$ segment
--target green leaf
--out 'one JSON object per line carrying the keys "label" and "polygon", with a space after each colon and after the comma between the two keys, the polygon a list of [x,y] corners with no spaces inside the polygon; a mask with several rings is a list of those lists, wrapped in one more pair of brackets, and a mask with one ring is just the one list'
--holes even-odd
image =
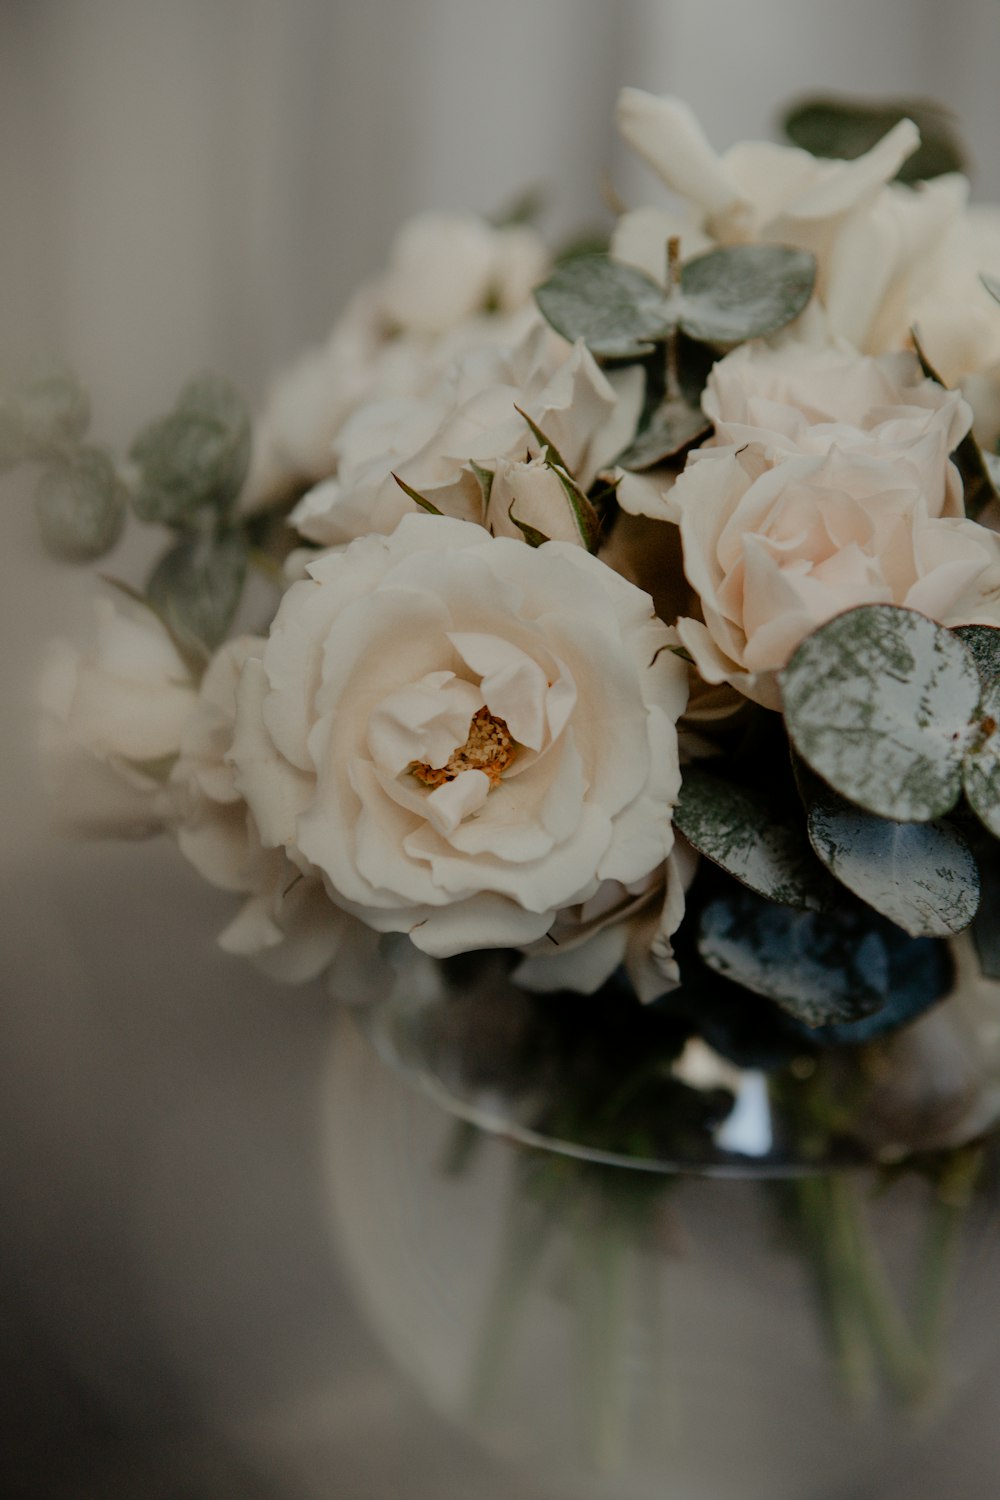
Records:
{"label": "green leaf", "polygon": [[529,546],[536,548],[551,540],[546,534],[528,524],[521,521],[513,513],[513,500],[508,510],[508,517],[518,529]]}
{"label": "green leaf", "polygon": [[52,366],[41,371],[19,385],[13,393],[13,401],[24,442],[26,457],[44,459],[68,445],[78,444],[87,431],[91,416],[89,398],[74,374],[63,366]]}
{"label": "green leaf", "polygon": [[638,358],[650,352],[656,343],[666,337],[673,324],[664,290],[639,270],[601,255],[579,255],[558,264],[549,280],[535,290],[535,299],[546,320],[571,343],[582,338],[594,354],[615,358]]}
{"label": "green leaf", "polygon": [[[822,913],[798,910],[765,900],[747,889],[737,887],[708,903],[701,914],[697,950],[709,967],[753,992],[767,997],[810,1027],[853,1022],[877,1012],[889,1002],[904,999],[898,983],[914,941],[890,923],[853,902],[845,908]],[[920,970],[907,974],[910,986],[920,987]]]}
{"label": "green leaf", "polygon": [[1000,681],[995,681],[985,688],[976,713],[972,739],[966,751],[963,767],[963,785],[967,800],[979,819],[995,837],[1000,838]]}
{"label": "green leaf", "polygon": [[66,459],[47,468],[40,477],[35,494],[35,510],[43,544],[52,555],[67,561],[89,561],[101,557],[115,545],[121,536],[127,514],[127,492],[108,454],[101,449],[85,447],[76,450]]}
{"label": "green leaf", "polygon": [[990,684],[1000,677],[1000,628],[981,625],[969,625],[955,628],[954,632],[965,644],[971,652],[984,687]]}
{"label": "green leaf", "polygon": [[[559,480],[565,494],[581,539],[589,552],[596,552],[601,536],[600,519],[594,506],[573,477],[568,466],[556,447],[541,428],[527,412],[515,404],[515,409],[523,419],[542,448],[543,460]],[[521,523],[510,517],[523,530]]]}
{"label": "green leaf", "polygon": [[792,141],[817,156],[854,159],[868,151],[902,119],[911,119],[920,131],[921,144],[901,167],[898,175],[899,181],[910,182],[929,179],[950,172],[966,170],[967,162],[949,111],[932,101],[903,99],[870,101],[833,96],[806,100],[791,108],[783,119],[783,127]]}
{"label": "green leaf", "polygon": [[732,344],[773,333],[797,317],[809,302],[815,284],[816,262],[811,252],[782,245],[758,244],[722,247],[687,262],[681,269],[678,326],[684,334],[703,343]]}
{"label": "green leaf", "polygon": [[979,870],[968,844],[955,827],[942,822],[904,823],[875,817],[828,793],[811,805],[808,818],[809,837],[815,851],[834,876],[870,906],[912,936],[945,937],[964,930],[975,916],[980,896]]}
{"label": "green leaf", "polygon": [[140,478],[133,504],[139,519],[180,527],[188,525],[199,510],[211,510],[221,516],[229,510],[243,482],[250,457],[250,420],[243,400],[229,381],[206,375],[185,385],[172,412],[143,429],[133,443],[129,453],[139,470]]}
{"label": "green leaf", "polygon": [[223,640],[239,604],[247,569],[248,549],[241,532],[233,531],[220,536],[190,536],[181,540],[160,559],[149,580],[148,593],[152,605],[162,612],[170,629],[181,637],[214,648]]}
{"label": "green leaf", "polygon": [[439,516],[443,514],[439,509],[412,487],[397,474],[393,472],[392,476],[397,484],[411,500],[424,510],[432,515]]}
{"label": "green leaf", "polygon": [[489,507],[495,475],[495,471],[480,465],[474,460],[470,460],[469,465],[479,485],[482,497],[484,519],[488,514]]}
{"label": "green leaf", "polygon": [[970,651],[956,635],[913,611],[887,604],[857,607],[827,622],[802,642],[779,677],[787,728],[794,746],[810,768],[844,797],[877,816],[909,822],[932,821],[953,807],[962,789],[962,762],[969,721],[979,697],[979,677]]}
{"label": "green leaf", "polygon": [[825,905],[830,883],[810,849],[803,827],[778,812],[760,793],[725,780],[695,766],[685,768],[679,800],[674,813],[674,824],[694,848],[760,895],[789,906],[817,910]]}
{"label": "green leaf", "polygon": [[648,425],[616,459],[614,463],[628,470],[639,472],[676,457],[698,442],[711,431],[711,424],[698,406],[691,405],[685,400],[664,401],[654,414]]}

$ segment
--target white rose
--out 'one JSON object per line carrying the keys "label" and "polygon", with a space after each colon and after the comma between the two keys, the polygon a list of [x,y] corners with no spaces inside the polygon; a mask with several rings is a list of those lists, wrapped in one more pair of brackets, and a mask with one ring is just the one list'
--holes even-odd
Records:
{"label": "white rose", "polygon": [[[376,531],[386,534],[417,507],[394,480],[397,475],[445,515],[489,526],[482,487],[472,465],[493,470],[500,460],[516,461],[539,454],[539,445],[516,407],[526,412],[553,443],[577,480],[587,489],[600,468],[627,444],[635,428],[643,393],[642,370],[633,369],[612,386],[582,343],[570,347],[537,323],[514,348],[487,347],[470,352],[450,366],[431,392],[422,397],[371,403],[361,407],[344,427],[338,442],[338,474],[305,496],[292,514],[293,524],[308,538],[330,547]],[[549,524],[563,536],[558,513]]]}
{"label": "white rose", "polygon": [[291,862],[283,849],[264,848],[252,816],[238,789],[229,756],[233,743],[239,678],[246,661],[260,658],[264,641],[242,636],[227,643],[213,657],[202,680],[197,706],[186,721],[170,784],[174,810],[174,832],[181,851],[209,883],[245,897],[240,910],[218,938],[225,951],[248,957],[273,977],[289,983],[303,983],[324,973],[329,987],[349,1000],[365,997],[387,975],[371,931],[331,903],[315,870]]}
{"label": "white rose", "polygon": [[537,233],[525,226],[497,228],[472,213],[424,213],[410,220],[397,235],[392,249],[389,268],[381,284],[381,304],[386,321],[405,331],[439,334],[492,303],[507,313],[522,305],[545,274],[550,258]]}
{"label": "white rose", "polygon": [[317,867],[336,901],[378,930],[408,932],[417,946],[437,957],[482,947],[530,945],[549,931],[562,909],[590,901],[605,880],[629,886],[661,868],[672,846],[671,807],[680,785],[675,724],[686,697],[686,674],[648,598],[580,549],[553,541],[536,550],[447,518],[407,516],[391,536],[367,536],[310,564],[310,580],[291,586],[279,609],[261,662],[248,660],[242,674],[233,757],[239,781],[264,840]]}
{"label": "white rose", "polygon": [[618,125],[625,139],[687,204],[685,217],[643,209],[620,220],[612,242],[612,254],[658,278],[663,277],[665,237],[679,233],[686,258],[713,246],[767,241],[809,249],[817,258],[816,302],[823,315],[807,322],[812,336],[849,339],[858,349],[875,352],[903,345],[909,325],[898,326],[913,302],[926,265],[945,244],[964,207],[968,184],[956,175],[909,187],[890,181],[919,144],[919,132],[910,120],[899,121],[874,147],[853,161],[822,160],[801,149],[764,142],[741,142],[720,155],[709,144],[690,108],[679,100],[628,88],[619,96]]}
{"label": "white rose", "polygon": [[678,632],[707,683],[727,682],[771,708],[779,704],[775,675],[805,635],[835,614],[862,603],[892,603],[917,609],[944,624],[1000,623],[1000,539],[962,515],[960,485],[948,454],[968,428],[971,414],[961,397],[921,378],[912,356],[887,356],[876,360],[830,352],[783,354],[747,347],[717,364],[705,403],[716,424],[716,443],[695,452],[667,499],[679,521],[687,577],[699,597],[704,621],[678,620]]}
{"label": "white rose", "polygon": [[170,811],[163,784],[172,758],[178,754],[184,727],[196,703],[196,686],[184,661],[163,625],[149,608],[124,598],[114,603],[106,599],[95,600],[97,628],[93,649],[85,652],[65,641],[53,643],[42,676],[43,739],[58,820],[78,832],[142,837],[161,828]]}

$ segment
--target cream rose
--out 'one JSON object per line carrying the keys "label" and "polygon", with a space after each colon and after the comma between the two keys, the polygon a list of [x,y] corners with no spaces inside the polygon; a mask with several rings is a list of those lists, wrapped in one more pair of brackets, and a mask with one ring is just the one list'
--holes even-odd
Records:
{"label": "cream rose", "polygon": [[164,626],[150,609],[123,596],[120,600],[99,599],[95,603],[97,626],[93,647],[85,652],[65,640],[52,643],[40,683],[43,746],[53,791],[53,804],[58,820],[72,830],[90,834],[139,837],[158,831],[169,817],[169,802],[163,787],[173,759],[178,753],[185,724],[195,706],[197,689],[189,669]]}
{"label": "cream rose", "polygon": [[[341,545],[360,535],[391,532],[402,517],[418,509],[396,482],[395,474],[446,515],[483,524],[498,534],[520,535],[508,517],[510,500],[486,507],[483,487],[473,466],[500,471],[504,490],[514,465],[539,456],[539,445],[517,407],[533,418],[584,488],[628,442],[635,428],[644,389],[641,370],[628,370],[612,385],[582,343],[571,347],[538,323],[513,348],[482,347],[453,362],[429,395],[364,404],[344,427],[337,444],[338,474],[306,495],[291,516],[301,534],[326,546]],[[546,536],[570,539],[573,534],[564,491],[535,473],[519,475],[518,483],[531,488],[535,524]],[[549,504],[542,502],[542,488],[548,490]]]}
{"label": "cream rose", "polygon": [[697,451],[662,504],[679,521],[686,574],[700,601],[704,621],[680,619],[676,628],[707,683],[727,682],[770,708],[779,704],[775,675],[805,635],[835,614],[861,603],[889,602],[914,608],[945,624],[1000,623],[1000,538],[962,516],[960,483],[948,455],[969,426],[970,411],[960,396],[921,379],[912,356],[888,356],[875,360],[833,352],[771,351],[746,347],[715,366],[704,404],[716,425],[716,443]]}
{"label": "cream rose", "polygon": [[416,515],[405,518],[390,536],[369,536],[315,560],[282,601],[261,660],[248,659],[242,673],[232,760],[263,841],[320,870],[332,899],[379,931],[407,932],[417,946],[436,957],[484,947],[529,945],[547,934],[564,909],[591,901],[605,881],[630,886],[660,869],[672,848],[671,808],[680,784],[675,725],[686,698],[686,673],[647,597],[579,548],[555,541],[535,549],[454,520]]}
{"label": "cream rose", "polygon": [[874,353],[903,345],[909,324],[899,331],[900,316],[912,306],[927,265],[945,245],[964,208],[969,184],[955,175],[910,188],[890,181],[920,141],[912,121],[900,121],[870,150],[853,161],[823,160],[797,148],[765,142],[741,142],[720,155],[711,147],[691,110],[682,101],[627,87],[618,98],[618,126],[624,138],[686,204],[683,216],[644,208],[622,218],[612,239],[612,254],[658,277],[663,276],[665,239],[679,233],[686,257],[713,247],[758,241],[789,244],[809,250],[817,257],[816,299],[806,320],[811,335],[824,339],[847,338],[856,348]]}
{"label": "cream rose", "polygon": [[203,677],[196,706],[185,722],[170,784],[174,819],[173,828],[180,850],[210,884],[245,897],[239,911],[219,937],[220,946],[229,952],[248,957],[272,977],[295,984],[324,975],[330,989],[348,999],[363,998],[388,977],[386,967],[377,950],[377,939],[371,930],[331,903],[316,872],[301,861],[295,865],[282,848],[265,848],[249,810],[239,791],[229,757],[233,743],[239,678],[247,660],[260,658],[265,641],[242,636],[225,644],[213,657]]}

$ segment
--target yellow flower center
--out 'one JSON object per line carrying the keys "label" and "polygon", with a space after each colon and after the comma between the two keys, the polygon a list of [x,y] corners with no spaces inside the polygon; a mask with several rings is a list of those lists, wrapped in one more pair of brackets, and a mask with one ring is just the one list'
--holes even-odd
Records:
{"label": "yellow flower center", "polygon": [[413,761],[407,769],[425,786],[435,788],[453,780],[462,772],[473,769],[482,771],[488,778],[492,786],[498,785],[504,772],[516,758],[516,746],[504,720],[492,715],[484,704],[472,718],[467,739],[464,744],[456,749],[443,767],[435,768],[425,763]]}

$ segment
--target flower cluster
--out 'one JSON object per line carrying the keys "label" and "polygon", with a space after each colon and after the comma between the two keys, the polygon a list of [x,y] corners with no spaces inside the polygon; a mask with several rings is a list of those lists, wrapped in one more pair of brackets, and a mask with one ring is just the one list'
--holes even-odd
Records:
{"label": "flower cluster", "polygon": [[[170,832],[196,869],[243,901],[221,941],[293,980],[323,975],[352,995],[380,984],[386,954],[404,944],[436,959],[485,948],[515,951],[517,982],[541,990],[595,991],[620,970],[643,1000],[661,1000],[694,1027],[692,995],[720,1014],[740,994],[784,1047],[856,1043],[912,1020],[952,987],[956,935],[971,927],[988,978],[998,959],[976,915],[982,886],[1000,875],[1000,554],[992,447],[1000,431],[1000,322],[993,219],[968,207],[964,176],[897,182],[920,139],[905,117],[851,161],[760,142],[716,154],[685,105],[625,89],[618,110],[623,135],[682,201],[677,213],[639,206],[622,214],[604,254],[552,256],[531,228],[425,215],[401,231],[386,271],[358,293],[326,343],[279,380],[251,438],[229,389],[196,381],[169,415],[140,434],[108,504],[93,456],[53,478],[56,442],[82,444],[87,421],[69,385],[21,390],[5,407],[17,460],[44,465],[45,522],[67,550],[96,556],[125,504],[175,533],[144,594],[103,603],[96,650],[57,649],[46,678],[46,733],[66,764],[90,768],[83,820],[90,828]],[[265,558],[281,595],[253,635],[234,633],[246,569]]]}

